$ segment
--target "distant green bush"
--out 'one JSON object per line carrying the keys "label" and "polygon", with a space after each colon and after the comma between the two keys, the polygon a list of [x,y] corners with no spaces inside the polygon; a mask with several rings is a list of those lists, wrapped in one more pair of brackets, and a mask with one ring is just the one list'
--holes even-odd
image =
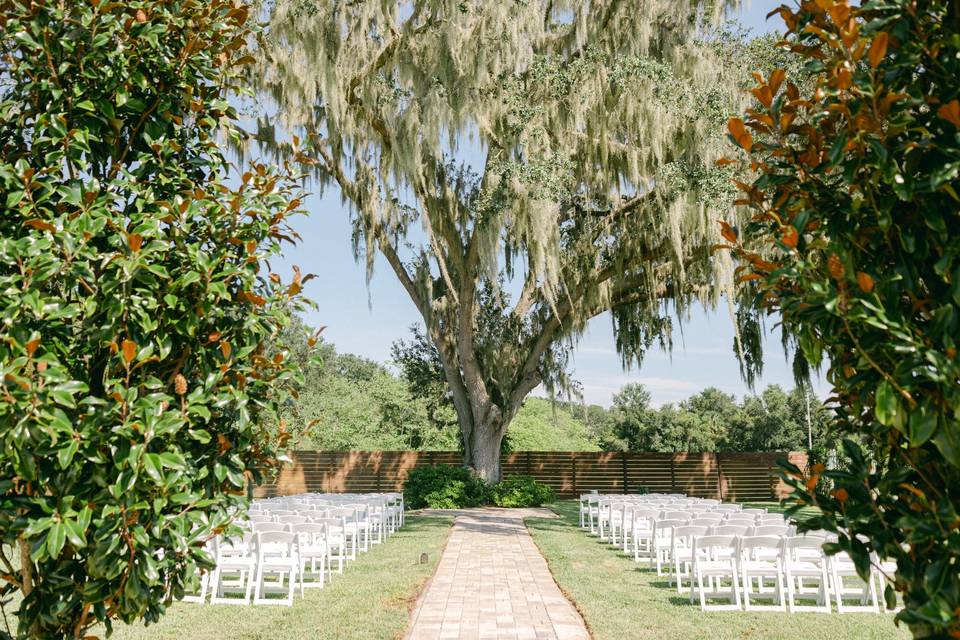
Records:
{"label": "distant green bush", "polygon": [[426,508],[447,509],[481,506],[489,501],[490,486],[466,468],[446,465],[435,465],[416,468],[410,472],[404,484],[403,492],[406,505],[412,509]]}
{"label": "distant green bush", "polygon": [[540,506],[546,502],[550,502],[555,498],[555,494],[551,487],[537,481],[533,477],[522,475],[516,475],[503,480],[493,486],[491,493],[493,503],[500,507],[525,507]]}

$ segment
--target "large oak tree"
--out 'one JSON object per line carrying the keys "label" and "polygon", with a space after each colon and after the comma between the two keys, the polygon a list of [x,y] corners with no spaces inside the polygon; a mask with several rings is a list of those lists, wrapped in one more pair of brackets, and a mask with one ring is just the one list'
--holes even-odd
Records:
{"label": "large oak tree", "polygon": [[704,26],[720,17],[720,10],[696,1],[484,2],[476,1],[356,2],[279,0],[270,6],[270,25],[255,78],[266,101],[259,138],[282,146],[285,135],[300,135],[312,146],[321,185],[335,185],[354,217],[356,251],[372,271],[377,254],[382,255],[422,315],[428,337],[437,348],[458,415],[467,461],[483,478],[497,479],[501,439],[524,398],[537,386],[563,387],[568,354],[592,317],[611,311],[619,350],[625,362],[636,361],[653,342],[670,343],[670,308],[682,312],[692,300],[717,301],[730,258],[712,255],[711,246],[719,240],[715,218],[727,216],[724,197],[729,176],[713,166],[723,145],[717,124],[736,106],[737,61],[719,62],[717,52],[735,50]]}

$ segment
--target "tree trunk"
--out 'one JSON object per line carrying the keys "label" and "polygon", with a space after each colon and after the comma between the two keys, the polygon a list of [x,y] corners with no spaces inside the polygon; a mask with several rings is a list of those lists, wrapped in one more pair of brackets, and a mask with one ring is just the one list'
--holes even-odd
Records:
{"label": "tree trunk", "polygon": [[501,478],[500,458],[501,454],[501,445],[505,430],[499,422],[488,422],[475,425],[472,435],[471,458],[467,463],[479,477],[490,483],[498,482]]}

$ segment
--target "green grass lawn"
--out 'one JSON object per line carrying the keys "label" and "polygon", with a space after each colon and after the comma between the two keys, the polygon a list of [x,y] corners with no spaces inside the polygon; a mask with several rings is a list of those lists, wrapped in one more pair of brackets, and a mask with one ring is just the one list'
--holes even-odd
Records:
{"label": "green grass lawn", "polygon": [[[220,640],[228,638],[232,640],[389,640],[402,637],[408,626],[410,612],[422,586],[434,571],[450,529],[452,517],[409,516],[404,527],[383,544],[376,545],[346,566],[343,575],[337,576],[321,590],[308,588],[304,599],[297,598],[293,606],[262,606],[204,605],[181,603],[173,605],[159,623],[148,626],[115,624],[112,640]],[[429,563],[421,565],[416,564],[421,553],[428,553]],[[104,636],[104,629],[95,629],[93,633]]]}
{"label": "green grass lawn", "polygon": [[560,515],[561,519],[527,519],[527,526],[535,542],[545,557],[558,584],[582,614],[595,640],[730,640],[737,639],[766,640],[878,640],[910,638],[909,632],[894,626],[892,614],[830,614],[762,612],[701,612],[699,604],[690,605],[686,594],[680,595],[643,562],[638,565],[608,544],[578,528],[578,505],[576,501],[560,501],[548,506]]}

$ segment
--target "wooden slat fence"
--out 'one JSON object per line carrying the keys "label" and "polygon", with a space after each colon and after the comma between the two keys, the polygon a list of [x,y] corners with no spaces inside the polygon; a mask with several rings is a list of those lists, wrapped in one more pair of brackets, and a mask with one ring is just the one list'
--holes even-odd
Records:
{"label": "wooden slat fence", "polygon": [[[682,492],[688,495],[738,501],[781,499],[789,490],[777,475],[776,459],[785,457],[800,468],[806,468],[807,458],[804,452],[748,453],[547,452],[527,451],[505,454],[502,460],[503,477],[521,474],[529,475],[550,486],[561,496],[571,496],[595,490],[604,493],[634,493],[642,486],[653,492]],[[314,492],[349,492],[400,491],[409,471],[415,467],[436,464],[462,465],[462,454],[450,451],[348,451],[344,452],[298,451],[291,454],[293,463],[286,466],[274,482],[255,488],[254,495],[258,497]]]}

